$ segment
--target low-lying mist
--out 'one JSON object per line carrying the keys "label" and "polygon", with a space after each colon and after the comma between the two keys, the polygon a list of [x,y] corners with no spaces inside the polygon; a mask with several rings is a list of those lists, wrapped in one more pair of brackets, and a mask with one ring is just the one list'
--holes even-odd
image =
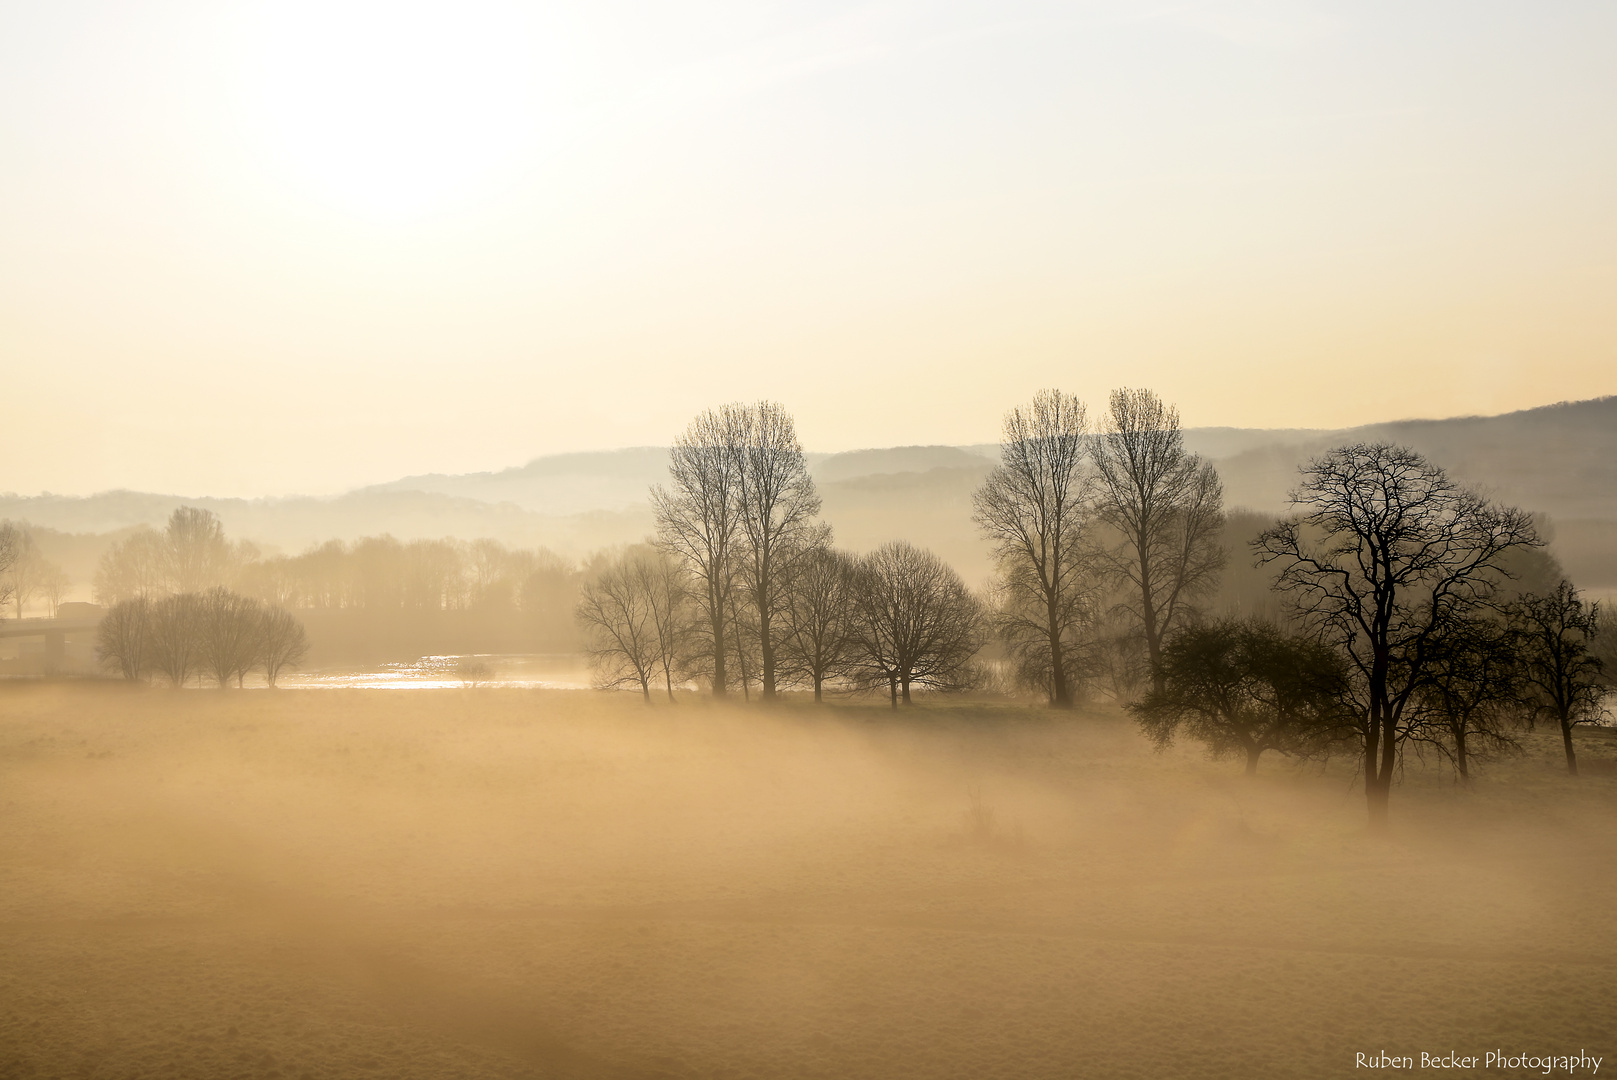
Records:
{"label": "low-lying mist", "polygon": [[1411,758],[1395,802],[1392,841],[1369,839],[1350,767],[1295,766],[1267,756],[1254,780],[1190,747],[1154,754],[1127,719],[1110,713],[935,702],[895,714],[881,707],[642,705],[634,696],[506,690],[184,692],[88,685],[0,687],[0,1074],[9,1077],[1325,1077],[1353,1074],[1356,1053],[1608,1053],[1617,938],[1608,911],[1617,881],[1617,743],[1606,730],[1579,730],[1583,779],[1566,778],[1556,736],[1529,736],[1527,757],[1484,765],[1471,791]]}

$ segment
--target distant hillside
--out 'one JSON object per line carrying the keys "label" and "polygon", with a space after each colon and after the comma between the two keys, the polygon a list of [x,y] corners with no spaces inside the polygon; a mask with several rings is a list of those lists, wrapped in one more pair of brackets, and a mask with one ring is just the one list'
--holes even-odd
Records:
{"label": "distant hillside", "polygon": [[[602,546],[639,540],[653,529],[646,492],[667,477],[667,450],[645,447],[615,451],[552,455],[500,472],[409,477],[331,498],[211,499],[121,491],[86,497],[0,495],[0,518],[25,520],[70,534],[108,533],[140,524],[157,526],[180,504],[203,506],[219,514],[230,534],[290,552],[327,539],[389,533],[401,538],[490,536],[511,544],[542,545],[575,557]],[[1496,498],[1553,518],[1556,549],[1576,581],[1617,588],[1617,396],[1488,417],[1402,421],[1344,430],[1201,428],[1186,431],[1187,445],[1216,462],[1225,483],[1227,506],[1281,512],[1301,462],[1346,442],[1386,440],[1413,445],[1465,482],[1483,488]],[[971,493],[992,466],[998,447],[915,446],[808,455],[824,501],[824,515],[843,545],[860,551],[897,537],[934,548],[974,583],[988,573],[988,555],[971,522]]]}

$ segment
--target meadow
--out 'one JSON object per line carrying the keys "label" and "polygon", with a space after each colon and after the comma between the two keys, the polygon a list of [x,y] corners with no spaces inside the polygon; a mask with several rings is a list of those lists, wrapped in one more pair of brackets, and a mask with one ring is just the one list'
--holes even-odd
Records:
{"label": "meadow", "polygon": [[726,1078],[1347,1077],[1358,1053],[1591,1053],[1616,1070],[1617,730],[1579,731],[1580,779],[1565,777],[1556,734],[1528,736],[1526,756],[1484,765],[1466,790],[1438,763],[1411,758],[1394,796],[1391,840],[1369,838],[1351,763],[1297,766],[1267,755],[1255,780],[1187,745],[1156,754],[1120,713],[932,700],[896,714],[880,706],[642,705],[633,695],[517,689],[172,691],[103,683],[0,685],[0,1075],[8,1078]]}

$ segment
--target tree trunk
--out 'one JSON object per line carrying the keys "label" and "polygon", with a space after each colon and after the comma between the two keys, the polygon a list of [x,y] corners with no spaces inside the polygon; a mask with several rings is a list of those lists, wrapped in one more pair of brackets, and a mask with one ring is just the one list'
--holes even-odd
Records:
{"label": "tree trunk", "polygon": [[1390,786],[1372,777],[1366,777],[1366,791],[1369,832],[1375,836],[1386,836],[1389,831],[1389,806]]}
{"label": "tree trunk", "polygon": [[906,705],[912,705],[910,686],[910,681],[907,677],[901,680],[901,696],[902,702]]}
{"label": "tree trunk", "polygon": [[813,699],[816,704],[822,703],[822,686],[823,678],[821,674],[817,673],[813,677]]}
{"label": "tree trunk", "polygon": [[1050,643],[1052,670],[1052,707],[1065,709],[1072,707],[1072,695],[1067,683],[1062,650],[1060,628],[1058,624],[1056,602],[1055,598],[1052,594],[1047,601],[1047,631]]}
{"label": "tree trunk", "polygon": [[672,688],[671,675],[671,671],[665,663],[664,668],[666,692],[670,703],[675,702],[674,693]]}
{"label": "tree trunk", "polygon": [[1252,746],[1247,747],[1246,770],[1246,776],[1251,777],[1256,776],[1259,759],[1262,752],[1260,747]]}
{"label": "tree trunk", "polygon": [[770,620],[766,610],[760,605],[759,621],[760,625],[761,699],[766,702],[774,700],[776,696],[776,668]]}
{"label": "tree trunk", "polygon": [[1468,754],[1466,742],[1466,727],[1462,723],[1454,732],[1456,751],[1456,764],[1459,775],[1463,784],[1468,786],[1470,782]]}
{"label": "tree trunk", "polygon": [[1578,770],[1572,736],[1573,725],[1564,716],[1561,720],[1561,727],[1568,772],[1572,776],[1578,776]]}
{"label": "tree trunk", "polygon": [[1139,542],[1140,581],[1142,594],[1142,628],[1146,641],[1153,688],[1156,693],[1161,694],[1166,692],[1166,680],[1160,669],[1161,641],[1154,601],[1147,540],[1147,526],[1142,521]]}
{"label": "tree trunk", "polygon": [[718,699],[727,695],[727,663],[724,620],[722,606],[715,604],[714,612],[710,617],[713,639],[714,665],[712,684],[713,696]]}
{"label": "tree trunk", "polygon": [[644,703],[649,706],[651,703],[651,695],[649,689],[649,679],[641,675],[640,680]]}
{"label": "tree trunk", "polygon": [[889,680],[890,687],[891,707],[896,711],[898,707],[898,685],[896,677],[890,675]]}

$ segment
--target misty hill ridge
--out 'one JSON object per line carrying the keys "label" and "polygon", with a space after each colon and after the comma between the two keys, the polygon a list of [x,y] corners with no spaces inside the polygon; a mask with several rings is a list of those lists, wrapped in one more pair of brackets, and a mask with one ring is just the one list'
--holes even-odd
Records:
{"label": "misty hill ridge", "polygon": [[[550,455],[498,472],[407,477],[329,498],[218,499],[117,491],[86,497],[0,495],[0,516],[74,533],[106,533],[142,524],[157,526],[180,504],[198,505],[218,514],[230,534],[291,552],[320,541],[389,533],[402,539],[487,536],[523,546],[544,545],[568,556],[645,538],[653,528],[647,490],[667,480],[667,448],[642,448]],[[1553,517],[1564,556],[1587,547],[1591,561],[1617,563],[1617,396],[1483,417],[1399,421],[1343,430],[1204,428],[1186,430],[1186,445],[1216,462],[1224,481],[1227,507],[1282,512],[1301,463],[1337,444],[1384,440],[1413,445],[1457,477],[1500,500]],[[971,495],[995,462],[995,444],[969,446],[912,446],[807,455],[824,501],[824,514],[843,546],[862,551],[892,538],[932,547],[974,583],[988,572],[988,553],[971,521]]]}

